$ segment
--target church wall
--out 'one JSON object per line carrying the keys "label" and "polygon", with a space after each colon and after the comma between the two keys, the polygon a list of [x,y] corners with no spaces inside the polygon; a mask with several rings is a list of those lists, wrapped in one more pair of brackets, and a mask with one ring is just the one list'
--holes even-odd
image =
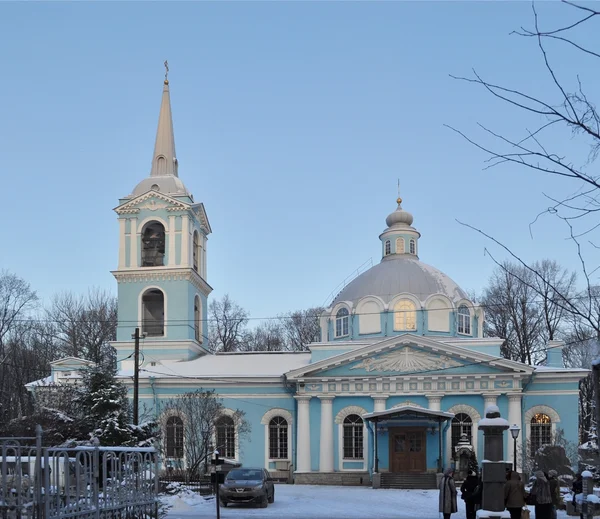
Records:
{"label": "church wall", "polygon": [[311,349],[311,364],[334,356],[343,354],[353,350],[353,347],[350,347],[342,349]]}
{"label": "church wall", "polygon": [[[341,460],[344,469],[357,470],[363,467],[363,462],[345,462],[340,459],[340,451],[341,447],[339,439],[339,428],[341,425],[335,423],[335,418],[340,411],[350,406],[356,406],[361,408],[368,412],[374,412],[374,406],[373,399],[369,396],[351,396],[347,397],[336,397],[333,401],[333,418],[334,422],[333,431],[334,459],[334,469],[339,470]],[[373,447],[370,441],[368,451],[364,453],[367,463],[371,462]],[[318,416],[319,422],[315,430],[316,437],[318,442],[320,427],[320,415]],[[312,436],[313,432],[311,430],[311,442],[314,437]],[[368,464],[364,469],[368,471]]]}
{"label": "church wall", "polygon": [[574,392],[573,394],[555,394],[559,389],[559,385],[554,385],[554,395],[550,391],[546,394],[535,394],[525,393],[523,400],[523,427],[527,428],[526,418],[526,414],[532,407],[540,405],[549,407],[558,413],[561,422],[556,423],[556,427],[563,430],[567,440],[577,445],[579,444],[578,431],[578,394]]}

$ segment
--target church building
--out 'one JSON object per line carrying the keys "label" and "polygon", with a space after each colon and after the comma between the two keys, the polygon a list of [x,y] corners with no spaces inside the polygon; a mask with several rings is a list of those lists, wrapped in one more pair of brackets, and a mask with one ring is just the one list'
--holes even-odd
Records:
{"label": "church building", "polygon": [[[162,423],[167,461],[185,467],[183,425],[185,418],[163,406],[170,398],[199,389],[214,390],[226,408],[217,422],[215,443],[222,456],[248,466],[268,468],[275,476],[287,475],[297,483],[326,484],[371,484],[374,472],[389,483],[396,476],[435,481],[435,474],[456,463],[458,450],[472,450],[481,464],[483,457],[483,437],[477,426],[487,406],[497,405],[503,417],[520,428],[517,465],[561,430],[568,441],[578,443],[578,383],[588,372],[562,366],[562,342],[552,341],[547,345],[547,364],[535,367],[500,357],[502,339],[483,337],[484,313],[449,276],[419,260],[421,236],[399,197],[385,221],[385,229],[380,233],[381,261],[348,283],[320,317],[321,341],[309,344],[307,352],[279,352],[211,353],[207,346],[207,310],[210,293],[207,242],[212,231],[204,205],[196,201],[180,179],[171,112],[169,84],[165,79],[151,170],[115,208],[119,227],[118,264],[114,274],[118,284],[118,331],[115,343],[121,379],[132,388],[134,331],[140,327],[142,356],[139,374],[140,406],[154,411]],[[244,436],[237,433],[236,410],[242,410],[252,430]],[[52,378],[58,382],[69,364],[59,360],[53,367]],[[513,460],[513,439],[505,434],[506,460]]]}

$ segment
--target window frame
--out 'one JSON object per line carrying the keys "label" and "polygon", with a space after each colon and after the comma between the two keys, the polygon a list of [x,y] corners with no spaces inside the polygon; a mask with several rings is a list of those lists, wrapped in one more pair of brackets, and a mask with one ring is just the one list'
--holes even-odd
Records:
{"label": "window frame", "polygon": [[[394,304],[393,311],[393,331],[417,331],[417,306],[411,299],[400,299]],[[414,327],[408,327],[412,323]],[[409,308],[402,308],[407,307]]]}
{"label": "window frame", "polygon": [[[268,454],[270,460],[289,460],[289,424],[286,418],[280,415],[276,415],[269,420],[268,426]],[[272,436],[275,432],[275,437]],[[279,422],[274,424],[277,420]]]}
{"label": "window frame", "polygon": [[[147,287],[141,294],[140,301],[141,332],[146,334],[146,337],[165,337],[166,335],[166,294],[160,287]],[[156,293],[162,295],[162,319],[157,319],[153,318],[152,320],[146,318],[146,313],[152,315],[149,309],[147,310],[146,304],[148,301],[145,297],[151,293]],[[157,330],[160,326],[161,333],[157,333],[151,329],[155,327]],[[149,330],[149,325],[152,327]]]}
{"label": "window frame", "polygon": [[346,415],[342,423],[342,459],[349,461],[364,461],[364,420],[357,414],[353,414]]}
{"label": "window frame", "polygon": [[348,309],[342,306],[336,313],[335,321],[334,326],[334,334],[336,338],[349,336],[349,325],[350,313]]}
{"label": "window frame", "polygon": [[416,243],[415,239],[410,239],[409,244],[409,250],[410,254],[415,255],[416,255]]}
{"label": "window frame", "polygon": [[[184,423],[181,417],[174,415],[170,415],[165,422],[165,453],[167,458],[176,459],[184,459]],[[174,424],[175,420],[179,423]]]}
{"label": "window frame", "polygon": [[471,322],[471,313],[469,308],[466,304],[462,304],[458,307],[457,314],[457,333],[463,335],[472,335]]}
{"label": "window frame", "polygon": [[396,240],[395,244],[396,248],[396,252],[397,254],[401,254],[405,253],[405,241],[403,237],[397,237]]}
{"label": "window frame", "polygon": [[530,456],[535,456],[538,450],[544,446],[552,444],[552,437],[553,433],[552,428],[553,423],[551,418],[548,414],[540,412],[535,414],[531,419],[529,425],[530,425],[529,432]]}
{"label": "window frame", "polygon": [[[467,436],[471,445],[473,445],[473,429],[474,423],[472,417],[468,414],[464,412],[459,412],[454,417],[451,422],[451,448],[453,455],[455,451],[455,448],[460,440],[462,434],[465,434],[465,430],[469,430]],[[455,435],[455,429],[459,429],[459,433]],[[457,420],[460,416],[461,420]]]}
{"label": "window frame", "polygon": [[[237,430],[235,420],[229,415],[225,414],[220,416],[215,422],[215,442],[216,448],[219,452],[221,458],[237,459]],[[229,423],[224,424],[225,421]]]}
{"label": "window frame", "polygon": [[384,256],[387,256],[391,254],[391,242],[389,239],[384,241]]}

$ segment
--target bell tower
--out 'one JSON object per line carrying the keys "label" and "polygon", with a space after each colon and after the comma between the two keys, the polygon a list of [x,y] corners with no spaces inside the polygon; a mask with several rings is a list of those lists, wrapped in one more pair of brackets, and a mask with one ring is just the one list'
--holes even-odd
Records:
{"label": "bell tower", "polygon": [[212,289],[207,282],[207,237],[212,232],[203,204],[195,202],[178,175],[178,161],[176,156],[170,99],[169,82],[165,74],[159,118],[150,175],[139,182],[130,195],[120,199],[116,211],[119,224],[119,257],[117,270],[112,272],[118,283],[118,317],[117,340],[113,343],[122,369],[133,366],[133,357],[128,358],[134,351],[133,333],[138,326],[142,337],[140,342],[144,365],[190,360],[207,353],[207,299]]}

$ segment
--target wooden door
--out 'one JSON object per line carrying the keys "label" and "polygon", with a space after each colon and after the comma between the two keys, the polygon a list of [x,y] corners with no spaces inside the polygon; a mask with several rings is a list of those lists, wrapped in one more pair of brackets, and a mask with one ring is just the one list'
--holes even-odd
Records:
{"label": "wooden door", "polygon": [[426,472],[426,438],[424,429],[395,428],[397,429],[390,429],[390,472]]}

